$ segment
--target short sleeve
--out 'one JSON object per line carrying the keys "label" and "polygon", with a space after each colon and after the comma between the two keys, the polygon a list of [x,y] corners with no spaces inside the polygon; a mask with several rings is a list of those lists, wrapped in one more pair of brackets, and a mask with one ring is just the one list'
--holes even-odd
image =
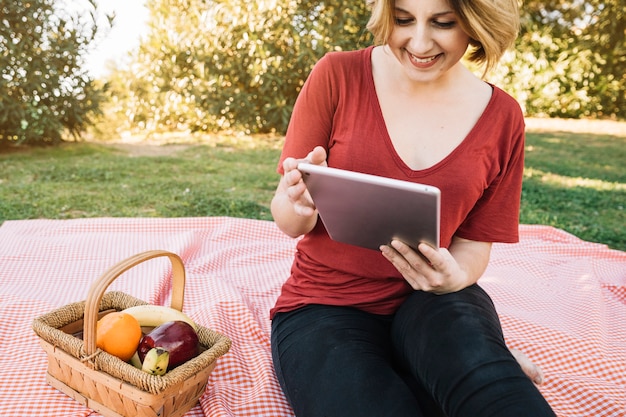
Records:
{"label": "short sleeve", "polygon": [[282,176],[282,163],[285,158],[290,157],[301,158],[305,156],[316,146],[323,146],[327,151],[330,136],[332,131],[332,121],[337,102],[337,86],[333,79],[330,56],[327,54],[317,62],[302,88],[295,103],[287,131],[284,144],[277,170]]}
{"label": "short sleeve", "polygon": [[460,226],[455,234],[460,237],[472,240],[509,243],[516,243],[519,239],[519,219],[524,162],[525,125],[521,114],[514,113],[514,117],[502,123],[500,135],[504,138],[501,143],[501,148],[499,160],[500,171],[496,177],[488,186]]}

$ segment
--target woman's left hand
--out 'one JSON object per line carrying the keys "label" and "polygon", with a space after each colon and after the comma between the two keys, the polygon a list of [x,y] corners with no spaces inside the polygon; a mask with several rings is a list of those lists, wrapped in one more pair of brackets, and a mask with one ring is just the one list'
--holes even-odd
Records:
{"label": "woman's left hand", "polygon": [[420,254],[401,241],[395,240],[389,245],[382,245],[380,249],[384,257],[391,262],[413,289],[440,294],[455,292],[475,283],[478,277],[472,277],[457,261],[450,251],[444,248],[436,249],[422,242],[418,247]]}

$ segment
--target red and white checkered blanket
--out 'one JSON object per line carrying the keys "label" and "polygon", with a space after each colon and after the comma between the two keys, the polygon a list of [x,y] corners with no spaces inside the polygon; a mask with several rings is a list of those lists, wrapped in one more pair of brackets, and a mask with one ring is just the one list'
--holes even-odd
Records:
{"label": "red and white checkered blanket", "polygon": [[[119,261],[146,250],[163,249],[181,255],[187,274],[184,311],[200,324],[228,335],[233,341],[231,350],[220,359],[198,404],[185,416],[292,416],[291,411],[282,394],[271,365],[269,312],[289,271],[296,241],[283,235],[272,222],[233,218],[123,219],[95,219],[6,221],[0,228],[0,416],[86,416],[94,413],[45,383],[47,359],[31,327],[32,319],[71,302],[85,300],[91,282]],[[540,226],[521,226],[521,243],[513,245],[495,244],[490,265],[480,282],[492,296],[499,312],[508,344],[523,351],[544,368],[545,380],[541,390],[559,417],[626,416],[626,252],[610,250],[603,245],[586,242],[557,229]],[[158,258],[139,265],[119,277],[110,287],[154,304],[168,304],[170,293],[169,262],[164,258]]]}

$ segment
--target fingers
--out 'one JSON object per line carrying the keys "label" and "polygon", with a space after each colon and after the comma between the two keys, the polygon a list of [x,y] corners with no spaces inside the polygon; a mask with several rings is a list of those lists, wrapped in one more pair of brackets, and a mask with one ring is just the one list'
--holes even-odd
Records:
{"label": "fingers", "polygon": [[[422,243],[418,246],[417,251],[401,241],[393,240],[391,245],[402,257],[412,270],[422,273],[427,273],[437,269],[434,264],[443,266],[443,262],[435,249],[426,244]],[[402,260],[398,259],[396,260],[402,264]]]}
{"label": "fingers", "polygon": [[529,357],[522,352],[516,349],[510,349],[512,354],[528,378],[529,378],[537,385],[542,385],[544,377],[542,369],[537,365],[531,361]]}
{"label": "fingers", "polygon": [[283,169],[285,175],[292,171],[296,171],[298,172],[298,177],[293,179],[292,183],[298,182],[302,175],[297,170],[298,164],[304,162],[319,165],[327,165],[326,161],[327,157],[326,151],[322,146],[317,146],[304,158],[298,159],[291,157],[286,158],[283,162]]}
{"label": "fingers", "polygon": [[447,249],[436,249],[423,243],[418,246],[418,251],[399,241],[395,240],[389,245],[382,245],[380,249],[384,257],[389,260],[411,286],[413,289],[431,292],[435,294],[443,294],[457,291],[468,286],[467,274],[461,270],[457,262]]}
{"label": "fingers", "polygon": [[295,170],[288,173],[284,176],[285,185],[284,189],[287,196],[293,207],[295,213],[302,216],[310,216],[315,214],[315,206],[300,175],[299,171]]}
{"label": "fingers", "polygon": [[384,257],[389,260],[411,286],[416,290],[431,291],[436,292],[443,282],[442,277],[437,274],[428,258],[416,252],[407,245],[399,241],[393,240],[390,245],[382,245],[380,249]]}
{"label": "fingers", "polygon": [[302,216],[309,216],[314,215],[316,209],[302,178],[302,174],[297,168],[299,163],[304,162],[320,165],[326,165],[326,150],[320,146],[316,146],[305,158],[299,159],[291,157],[286,158],[283,162],[283,188],[293,206],[295,212]]}
{"label": "fingers", "polygon": [[406,278],[412,281],[416,278],[414,276],[417,271],[413,267],[409,261],[393,245],[390,246],[386,245],[382,245],[380,249],[384,257],[391,262],[398,271]]}
{"label": "fingers", "polygon": [[285,173],[297,169],[298,164],[304,162],[317,165],[326,165],[327,154],[325,149],[321,146],[317,146],[304,158],[298,159],[291,157],[286,158],[283,162],[283,169]]}
{"label": "fingers", "polygon": [[295,185],[301,182],[302,178],[302,174],[297,168],[298,160],[292,158],[288,158],[283,162],[284,174],[284,180],[286,185],[290,187]]}
{"label": "fingers", "polygon": [[322,165],[326,165],[326,161],[327,157],[326,151],[323,147],[319,146],[317,146],[309,153],[305,159],[309,161],[311,164]]}
{"label": "fingers", "polygon": [[302,216],[310,216],[314,214],[316,209],[314,204],[303,182],[301,181],[294,185],[287,188],[287,193],[289,198],[292,202],[295,213]]}
{"label": "fingers", "polygon": [[310,216],[315,214],[315,207],[309,194],[302,178],[302,174],[297,168],[298,163],[302,161],[294,158],[286,158],[283,162],[284,174],[282,179],[283,183],[282,187],[293,207],[294,212],[301,216]]}

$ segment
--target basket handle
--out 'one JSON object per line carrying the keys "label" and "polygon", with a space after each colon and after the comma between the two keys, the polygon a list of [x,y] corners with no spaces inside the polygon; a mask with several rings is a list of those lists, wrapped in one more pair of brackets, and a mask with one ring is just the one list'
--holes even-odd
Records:
{"label": "basket handle", "polygon": [[184,264],[179,256],[171,252],[160,250],[152,250],[137,254],[120,262],[109,269],[94,282],[92,284],[90,288],[85,302],[84,325],[84,329],[83,333],[85,354],[89,357],[96,353],[96,331],[99,309],[100,304],[106,290],[113,281],[123,273],[135,266],[141,263],[157,257],[167,256],[172,264],[172,288],[171,307],[182,312],[184,297],[185,275]]}

